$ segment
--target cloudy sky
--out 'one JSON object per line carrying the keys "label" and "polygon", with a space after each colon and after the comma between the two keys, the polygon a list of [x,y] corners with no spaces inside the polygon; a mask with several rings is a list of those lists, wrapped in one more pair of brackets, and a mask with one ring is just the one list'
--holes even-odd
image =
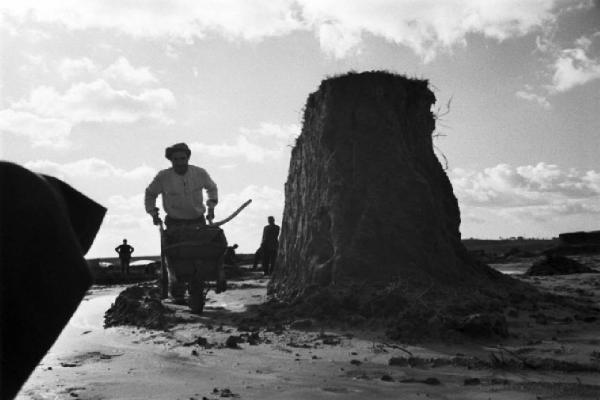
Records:
{"label": "cloudy sky", "polygon": [[165,147],[184,140],[192,147],[192,163],[206,168],[219,186],[220,198],[216,219],[227,215],[248,198],[254,199],[250,208],[224,227],[230,243],[238,243],[243,252],[255,251],[268,214],[281,220],[291,144],[299,133],[302,110],[308,94],[316,89],[323,78],[344,72],[382,69],[428,80],[438,99],[437,149],[448,159],[448,172],[461,208],[463,237],[491,238],[517,236],[552,237],[563,231],[600,229],[600,3],[592,0],[163,0],[108,0],[14,1],[0,0],[1,101],[0,106],[0,157],[37,171],[57,176],[108,208],[108,214],[88,257],[111,256],[120,240],[127,237],[138,255],[159,254],[159,235],[143,209],[143,190],[158,171],[170,165],[163,156]]}

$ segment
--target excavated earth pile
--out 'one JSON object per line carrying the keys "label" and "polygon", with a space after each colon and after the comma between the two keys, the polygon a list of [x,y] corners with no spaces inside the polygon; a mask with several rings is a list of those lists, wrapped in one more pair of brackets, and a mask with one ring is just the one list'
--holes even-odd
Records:
{"label": "excavated earth pile", "polygon": [[116,299],[114,304],[105,312],[104,326],[107,327],[127,325],[152,329],[161,330],[167,329],[176,322],[172,311],[163,305],[161,301],[159,287],[155,284],[143,284],[130,287],[121,292]]}
{"label": "excavated earth pile", "polygon": [[303,129],[293,148],[285,190],[285,204],[277,266],[269,286],[269,294],[293,308],[290,312],[342,318],[391,318],[392,331],[417,331],[432,332],[433,327],[450,327],[460,331],[464,321],[478,320],[473,315],[483,315],[491,333],[505,335],[501,312],[507,303],[522,301],[536,290],[523,290],[522,284],[471,258],[461,242],[459,208],[449,180],[433,149],[432,137],[435,127],[435,115],[430,111],[436,99],[425,80],[416,80],[385,72],[352,73],[324,80],[317,91],[309,95],[305,109]]}
{"label": "excavated earth pile", "polygon": [[531,276],[565,275],[569,274],[586,273],[594,273],[596,271],[576,261],[569,258],[557,255],[548,255],[546,258],[535,263],[526,271],[526,275]]}

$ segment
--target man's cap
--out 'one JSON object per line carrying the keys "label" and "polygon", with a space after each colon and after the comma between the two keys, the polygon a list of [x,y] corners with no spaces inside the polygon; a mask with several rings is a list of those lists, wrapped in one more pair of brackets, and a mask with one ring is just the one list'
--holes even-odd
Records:
{"label": "man's cap", "polygon": [[183,151],[187,154],[188,158],[191,156],[191,151],[189,147],[188,147],[186,143],[178,143],[166,148],[165,153],[165,157],[170,160],[172,154],[178,151]]}

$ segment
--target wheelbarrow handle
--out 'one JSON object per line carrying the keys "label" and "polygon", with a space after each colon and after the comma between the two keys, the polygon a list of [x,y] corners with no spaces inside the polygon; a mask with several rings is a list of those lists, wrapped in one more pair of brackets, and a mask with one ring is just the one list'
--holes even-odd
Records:
{"label": "wheelbarrow handle", "polygon": [[238,214],[252,202],[252,199],[250,199],[245,202],[236,210],[229,216],[226,218],[222,220],[217,222],[213,222],[211,219],[209,222],[209,226],[218,227],[226,223],[237,216]]}
{"label": "wheelbarrow handle", "polygon": [[161,262],[160,287],[161,291],[161,298],[165,300],[168,296],[168,277],[167,260],[165,252],[166,245],[165,240],[165,230],[162,219],[159,218],[160,223],[159,224],[160,242],[161,250],[160,254]]}

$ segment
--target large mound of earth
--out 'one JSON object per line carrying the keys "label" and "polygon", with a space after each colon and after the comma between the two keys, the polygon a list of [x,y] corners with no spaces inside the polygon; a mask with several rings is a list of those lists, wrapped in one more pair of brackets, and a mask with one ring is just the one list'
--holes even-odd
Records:
{"label": "large mound of earth", "polygon": [[429,321],[429,325],[446,324],[444,315],[467,318],[477,312],[496,313],[509,303],[510,294],[525,286],[471,258],[461,241],[459,207],[449,179],[434,152],[432,140],[436,118],[432,111],[435,98],[427,82],[385,72],[365,72],[348,74],[324,80],[317,91],[309,95],[306,105],[302,131],[292,151],[285,191],[285,205],[277,264],[268,292],[281,302],[298,305],[295,311],[328,312],[334,316],[347,311],[367,318],[376,317],[395,318],[400,325]]}

